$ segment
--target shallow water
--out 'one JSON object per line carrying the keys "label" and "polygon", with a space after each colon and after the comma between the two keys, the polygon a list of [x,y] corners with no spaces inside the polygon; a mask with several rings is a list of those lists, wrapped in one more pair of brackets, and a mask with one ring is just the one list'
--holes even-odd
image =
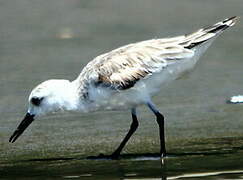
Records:
{"label": "shallow water", "polygon": [[103,1],[58,0],[48,1],[41,1],[13,0],[11,1],[0,1],[0,111],[0,178],[7,179],[24,179],[28,178],[45,179],[61,178],[70,179],[166,179],[243,179],[242,167],[243,131],[243,106],[239,104],[225,104],[226,100],[232,96],[243,93],[242,79],[243,75],[242,65],[243,24],[240,22],[217,39],[198,64],[193,73],[173,83],[154,98],[154,102],[166,117],[166,126],[167,148],[169,156],[165,161],[165,165],[161,167],[159,158],[155,153],[159,152],[158,130],[153,115],[143,106],[138,109],[140,123],[140,127],[124,150],[123,155],[119,161],[86,159],[89,156],[95,156],[101,153],[110,154],[119,143],[127,131],[131,120],[129,112],[98,112],[90,114],[71,113],[50,115],[36,120],[15,144],[8,143],[8,139],[24,115],[27,108],[27,98],[32,88],[44,80],[56,78],[75,79],[85,64],[96,56],[100,54],[125,44],[158,37],[164,37],[183,34],[214,23],[227,17],[237,15],[243,17],[243,4],[241,0],[220,0],[209,0],[201,1],[185,0],[147,1],[143,0]]}
{"label": "shallow water", "polygon": [[206,155],[202,154],[194,155],[176,155],[167,157],[164,161],[164,165],[161,165],[159,158],[149,158],[151,155],[144,155],[142,159],[139,159],[137,154],[135,157],[129,156],[129,158],[123,155],[121,160],[88,160],[84,158],[75,158],[37,159],[31,159],[20,161],[13,161],[10,163],[1,164],[1,178],[13,178],[18,177],[18,179],[32,178],[37,179],[61,179],[59,178],[68,179],[127,179],[139,179],[143,180],[148,179],[190,179],[242,179],[243,175],[242,158],[242,152],[240,153],[226,153],[218,155]]}

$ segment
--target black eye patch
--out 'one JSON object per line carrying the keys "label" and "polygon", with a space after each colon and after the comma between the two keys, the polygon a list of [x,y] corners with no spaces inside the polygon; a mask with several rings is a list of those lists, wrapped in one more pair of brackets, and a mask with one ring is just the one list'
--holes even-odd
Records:
{"label": "black eye patch", "polygon": [[36,106],[39,106],[41,102],[44,98],[45,97],[38,98],[40,97],[32,97],[31,100],[32,104]]}

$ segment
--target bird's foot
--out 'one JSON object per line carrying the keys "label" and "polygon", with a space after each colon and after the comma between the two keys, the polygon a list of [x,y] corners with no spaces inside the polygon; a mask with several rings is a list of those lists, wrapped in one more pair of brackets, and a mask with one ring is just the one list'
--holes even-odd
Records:
{"label": "bird's foot", "polygon": [[162,152],[160,155],[161,158],[165,158],[167,156],[166,152]]}
{"label": "bird's foot", "polygon": [[118,160],[120,158],[120,154],[116,153],[113,153],[110,155],[111,159],[116,160]]}
{"label": "bird's foot", "polygon": [[90,159],[105,159],[118,160],[120,155],[121,154],[112,153],[114,154],[109,155],[105,155],[102,153],[97,156],[91,156],[87,158]]}
{"label": "bird's foot", "polygon": [[166,152],[162,152],[160,155],[161,165],[164,166],[165,164],[165,159],[167,155]]}

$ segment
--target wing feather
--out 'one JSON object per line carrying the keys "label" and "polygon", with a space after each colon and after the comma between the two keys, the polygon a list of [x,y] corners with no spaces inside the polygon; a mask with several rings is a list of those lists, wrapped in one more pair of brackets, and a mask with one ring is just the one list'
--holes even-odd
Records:
{"label": "wing feather", "polygon": [[117,90],[124,90],[133,87],[136,82],[153,74],[161,71],[168,66],[178,61],[191,58],[194,54],[195,49],[200,47],[205,42],[220,34],[224,30],[229,27],[234,25],[238,17],[232,17],[208,27],[200,29],[193,33],[186,35],[179,36],[171,38],[155,39],[127,45],[97,57],[84,68],[79,77],[84,87],[88,87],[90,83],[92,83],[97,86],[109,87],[109,88]]}
{"label": "wing feather", "polygon": [[100,56],[93,60],[93,64],[94,70],[97,75],[97,80],[94,82],[96,86],[101,86],[108,87],[119,90],[124,90],[130,88],[134,86],[136,82],[153,74],[159,72],[170,64],[178,60],[192,57],[194,53],[192,50],[186,49],[182,46],[177,44],[171,43],[165,43],[158,40],[151,40],[142,42],[133,44],[127,48],[127,46],[118,49],[104,55]]}

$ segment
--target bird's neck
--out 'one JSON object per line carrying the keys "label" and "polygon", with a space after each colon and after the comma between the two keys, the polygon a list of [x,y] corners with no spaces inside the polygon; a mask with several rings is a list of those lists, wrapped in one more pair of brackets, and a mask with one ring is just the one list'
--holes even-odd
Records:
{"label": "bird's neck", "polygon": [[76,98],[75,96],[74,98],[77,103],[77,105],[74,109],[70,109],[72,110],[82,112],[89,112],[94,111],[98,108],[95,106],[94,108],[94,103],[92,99],[90,99],[90,92],[88,92],[89,90],[89,85],[83,81],[78,78],[70,83],[72,84],[71,85],[72,89],[75,89]]}
{"label": "bird's neck", "polygon": [[80,101],[79,96],[77,83],[73,82],[68,81],[68,82],[64,84],[62,88],[58,87],[57,88],[55,92],[56,92],[56,95],[52,98],[55,98],[55,100],[54,100],[57,104],[57,109],[60,109],[68,111],[78,111],[80,105]]}
{"label": "bird's neck", "polygon": [[73,80],[75,81],[70,82],[68,86],[68,88],[67,86],[62,94],[62,98],[63,102],[62,103],[62,107],[64,110],[71,111],[76,111],[87,112],[85,103],[86,105],[85,95],[82,94],[85,94],[83,89],[84,89],[78,80]]}

